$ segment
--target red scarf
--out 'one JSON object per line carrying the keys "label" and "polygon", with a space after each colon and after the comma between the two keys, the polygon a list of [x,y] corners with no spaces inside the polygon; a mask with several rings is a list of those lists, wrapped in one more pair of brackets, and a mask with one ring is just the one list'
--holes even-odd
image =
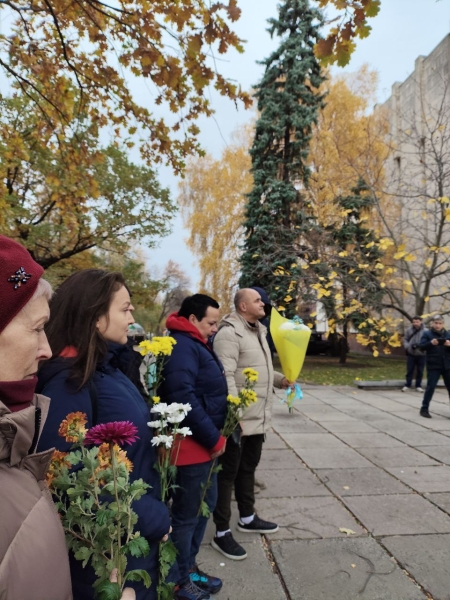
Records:
{"label": "red scarf", "polygon": [[208,345],[208,343],[203,337],[198,330],[189,320],[184,317],[180,317],[177,313],[172,313],[167,319],[166,326],[169,331],[178,331],[187,333],[193,337],[201,341],[203,344]]}
{"label": "red scarf", "polygon": [[31,406],[33,399],[38,379],[35,375],[33,378],[19,381],[4,382],[0,382],[0,400],[8,407],[11,412],[17,412]]}
{"label": "red scarf", "polygon": [[58,356],[65,358],[72,358],[76,357],[78,353],[76,348],[73,346],[66,346],[61,352]]}

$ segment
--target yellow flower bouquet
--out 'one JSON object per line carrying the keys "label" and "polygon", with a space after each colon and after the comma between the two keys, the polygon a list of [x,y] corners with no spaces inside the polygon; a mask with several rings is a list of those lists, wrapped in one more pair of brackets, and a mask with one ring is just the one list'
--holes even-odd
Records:
{"label": "yellow flower bouquet", "polygon": [[[258,379],[258,371],[250,368],[246,368],[242,372],[245,378],[244,385],[236,397],[230,394],[227,397],[227,412],[223,429],[221,434],[228,439],[234,433],[238,425],[244,410],[249,406],[257,401],[257,395],[253,388]],[[211,483],[211,478],[214,471],[220,470],[221,466],[216,467],[216,460],[214,460],[211,467],[207,480],[203,488],[203,492],[198,514],[203,516],[208,517],[210,512],[208,507],[204,499],[207,491]]]}
{"label": "yellow flower bouquet", "polygon": [[166,358],[171,355],[176,341],[173,337],[167,336],[156,336],[149,340],[144,340],[139,345],[140,354],[144,357],[144,361],[146,365],[145,385],[150,398],[152,406],[160,402],[160,398],[155,395],[158,388],[162,381],[162,372]]}

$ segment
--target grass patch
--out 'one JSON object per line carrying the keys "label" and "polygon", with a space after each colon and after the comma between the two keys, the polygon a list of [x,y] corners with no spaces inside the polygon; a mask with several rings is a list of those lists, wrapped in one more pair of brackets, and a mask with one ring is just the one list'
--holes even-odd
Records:
{"label": "grass patch", "polygon": [[[357,379],[365,381],[390,380],[401,380],[405,378],[406,370],[406,359],[400,358],[395,358],[364,356],[349,353],[346,364],[340,365],[337,357],[317,356],[307,356],[299,378],[299,382],[328,385],[351,385]],[[280,371],[280,363],[275,355],[274,360],[274,368]]]}

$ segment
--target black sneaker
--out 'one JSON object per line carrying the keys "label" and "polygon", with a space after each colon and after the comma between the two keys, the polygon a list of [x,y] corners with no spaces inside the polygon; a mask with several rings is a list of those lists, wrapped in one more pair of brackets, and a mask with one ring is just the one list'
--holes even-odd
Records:
{"label": "black sneaker", "polygon": [[420,416],[427,418],[432,418],[427,408],[421,408],[420,411]]}
{"label": "black sneaker", "polygon": [[222,587],[223,583],[221,579],[216,577],[211,576],[200,570],[196,564],[195,567],[191,570],[190,574],[190,578],[193,583],[199,588],[204,591],[210,594],[215,594],[219,592]]}
{"label": "black sneaker", "polygon": [[175,593],[175,600],[209,600],[210,598],[209,593],[205,592],[196,585],[189,579],[186,583],[181,585],[176,588]]}
{"label": "black sneaker", "polygon": [[215,536],[211,543],[212,547],[221,553],[226,557],[233,560],[242,560],[246,558],[247,554],[243,547],[238,544],[234,539],[231,532],[227,532],[224,536],[219,537]]}
{"label": "black sneaker", "polygon": [[265,534],[266,533],[272,533],[277,532],[279,528],[277,524],[270,522],[264,520],[260,518],[255,513],[253,520],[249,524],[245,524],[238,520],[237,529],[242,532],[248,532]]}

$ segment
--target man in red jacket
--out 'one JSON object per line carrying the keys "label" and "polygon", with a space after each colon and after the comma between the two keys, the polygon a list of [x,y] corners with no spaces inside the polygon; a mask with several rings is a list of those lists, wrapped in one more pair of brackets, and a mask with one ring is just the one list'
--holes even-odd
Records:
{"label": "man in red jacket", "polygon": [[177,600],[205,600],[222,588],[222,581],[199,571],[195,561],[207,524],[207,517],[199,515],[201,501],[206,487],[205,501],[211,513],[215,509],[217,498],[217,475],[213,472],[208,485],[208,480],[214,460],[224,452],[226,441],[220,432],[224,424],[227,408],[227,384],[222,364],[212,349],[209,340],[217,331],[219,316],[219,305],[214,299],[202,294],[196,294],[185,299],[179,311],[169,316],[165,325],[177,342],[163,369],[163,382],[158,390],[161,400],[169,404],[173,402],[190,404],[191,409],[182,423],[191,429],[193,435],[182,439],[178,447],[173,449],[177,470],[172,508],[172,538],[178,550],[177,562],[179,571],[176,594]]}

